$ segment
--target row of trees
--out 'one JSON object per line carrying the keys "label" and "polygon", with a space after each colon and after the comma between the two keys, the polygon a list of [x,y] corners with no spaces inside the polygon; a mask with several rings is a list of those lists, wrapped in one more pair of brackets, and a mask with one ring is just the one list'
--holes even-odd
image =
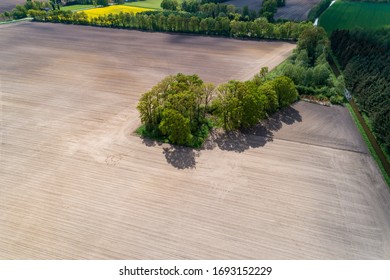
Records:
{"label": "row of trees", "polygon": [[201,146],[207,136],[212,123],[227,130],[235,130],[252,126],[276,111],[287,106],[296,100],[298,95],[292,80],[286,77],[279,77],[275,79],[266,81],[264,77],[266,71],[262,70],[261,74],[252,80],[243,82],[237,81],[231,81],[216,88],[213,84],[205,83],[196,75],[189,75],[179,74],[167,77],[142,96],[137,107],[140,113],[140,117],[143,124],[141,134],[161,139],[166,139],[175,144],[197,147]]}
{"label": "row of trees", "polygon": [[297,47],[285,63],[275,71],[276,75],[284,75],[291,78],[297,86],[298,91],[302,95],[310,95],[315,96],[320,100],[329,100],[330,102],[338,104],[343,102],[344,85],[343,76],[336,79],[328,62],[327,59],[329,52],[330,43],[326,33],[322,28],[311,27],[303,31],[299,38]]}
{"label": "row of trees", "polygon": [[337,58],[344,73],[347,88],[351,91],[358,104],[360,110],[364,112],[369,118],[372,123],[372,129],[379,143],[383,146],[385,151],[390,155],[390,38],[390,29],[385,29],[374,31],[367,31],[357,30],[353,31],[343,30],[338,30],[334,31],[331,37],[331,43],[332,49]]}
{"label": "row of trees", "polygon": [[75,24],[81,24],[108,27],[136,29],[152,31],[180,32],[213,35],[218,35],[235,37],[240,38],[261,38],[291,40],[297,40],[302,31],[310,27],[310,23],[300,22],[302,23],[289,22],[274,24],[270,23],[264,18],[259,18],[254,21],[246,22],[231,20],[227,17],[207,18],[200,18],[188,13],[167,13],[158,11],[154,12],[148,12],[135,14],[129,13],[111,14],[89,19],[85,13],[81,12],[73,13],[69,11],[30,11],[30,15],[37,21],[53,22]]}

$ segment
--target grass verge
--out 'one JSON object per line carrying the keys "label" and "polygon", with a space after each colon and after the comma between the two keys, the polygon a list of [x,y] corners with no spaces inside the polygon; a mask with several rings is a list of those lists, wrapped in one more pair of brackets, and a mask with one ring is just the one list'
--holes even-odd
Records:
{"label": "grass verge", "polygon": [[382,174],[389,188],[390,186],[390,177],[387,173],[380,159],[370,141],[359,120],[354,111],[352,107],[349,103],[344,104],[348,109],[349,110],[352,117],[357,126],[359,131],[363,138],[372,156],[377,163]]}
{"label": "grass verge", "polygon": [[19,19],[15,20],[1,21],[0,20],[0,25],[7,24],[15,23],[17,22],[30,21],[34,19],[29,17],[28,17],[26,18]]}

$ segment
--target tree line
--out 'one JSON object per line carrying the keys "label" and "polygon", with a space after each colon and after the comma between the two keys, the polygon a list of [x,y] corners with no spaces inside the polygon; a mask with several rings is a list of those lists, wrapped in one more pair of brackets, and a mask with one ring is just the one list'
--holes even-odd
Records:
{"label": "tree line", "polygon": [[159,11],[150,11],[135,14],[131,13],[109,14],[89,19],[86,13],[57,10],[46,11],[36,10],[32,10],[28,13],[37,21],[88,25],[106,27],[136,29],[150,31],[179,32],[212,35],[228,36],[236,38],[274,39],[289,40],[297,40],[302,31],[311,26],[311,23],[303,22],[297,23],[293,22],[275,23],[277,24],[270,23],[264,18],[259,18],[253,21],[242,21],[232,20],[227,17],[211,17],[203,18],[195,16],[191,13]]}
{"label": "tree line", "polygon": [[371,123],[371,127],[378,141],[382,146],[387,154],[390,155],[390,28],[374,31],[353,30],[355,31],[343,30],[335,30],[331,36],[331,47],[339,62],[340,66],[343,70],[347,88],[351,91],[361,111],[368,116]]}
{"label": "tree line", "polygon": [[245,128],[249,128],[276,111],[289,105],[297,99],[298,95],[292,80],[287,77],[278,77],[272,80],[267,80],[265,76],[268,70],[265,68],[251,80],[243,82],[234,80],[216,87],[212,84],[203,82],[197,75],[185,75],[180,73],[166,77],[149,91],[143,94],[137,106],[143,126],[137,131],[143,136],[161,140],[180,145],[195,147],[200,147],[208,135],[209,131],[213,126],[220,127],[228,131]]}

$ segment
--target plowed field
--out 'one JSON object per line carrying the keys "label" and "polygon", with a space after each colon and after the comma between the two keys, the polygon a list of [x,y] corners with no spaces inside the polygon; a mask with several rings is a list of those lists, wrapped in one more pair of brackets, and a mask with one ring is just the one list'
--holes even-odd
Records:
{"label": "plowed field", "polygon": [[132,132],[141,124],[135,107],[140,95],[165,76],[176,72],[197,73],[206,81],[219,83],[232,79],[247,79],[265,65],[274,66],[282,61],[291,51],[294,45],[282,42],[254,42],[195,36],[186,36],[66,25],[25,22],[0,26],[1,128],[0,181],[0,259],[329,259],[390,258],[390,192],[366,149],[347,110],[341,107],[328,108],[306,103],[298,103],[272,118],[266,123],[244,134],[213,135],[202,150],[180,148],[141,139]]}

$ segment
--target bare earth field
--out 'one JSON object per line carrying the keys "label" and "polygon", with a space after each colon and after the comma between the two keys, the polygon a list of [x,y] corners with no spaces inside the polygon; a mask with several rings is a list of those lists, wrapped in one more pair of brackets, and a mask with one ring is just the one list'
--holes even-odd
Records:
{"label": "bare earth field", "polygon": [[322,0],[287,0],[285,6],[277,9],[277,12],[274,17],[276,19],[281,19],[281,18],[285,19],[298,21],[307,20],[308,15],[310,11],[315,5],[321,1]]}
{"label": "bare earth field", "polygon": [[5,11],[11,11],[14,7],[15,9],[16,5],[21,5],[25,3],[27,1],[23,0],[0,0],[0,13],[1,13]]}
{"label": "bare earth field", "polygon": [[346,109],[339,107],[328,108],[306,103],[298,103],[245,134],[213,135],[202,150],[178,148],[141,139],[133,134],[139,123],[136,102],[142,93],[168,74],[179,72],[198,73],[204,80],[219,83],[232,78],[246,79],[264,65],[275,66],[290,53],[294,45],[281,42],[259,42],[141,32],[25,22],[0,27],[1,127],[0,172],[0,259],[330,259],[390,259],[390,193],[372,159],[368,154]]}
{"label": "bare earth field", "polygon": [[255,10],[257,13],[260,9],[262,4],[262,0],[231,0],[223,3],[224,4],[234,5],[237,7],[241,8],[247,5],[250,10]]}

